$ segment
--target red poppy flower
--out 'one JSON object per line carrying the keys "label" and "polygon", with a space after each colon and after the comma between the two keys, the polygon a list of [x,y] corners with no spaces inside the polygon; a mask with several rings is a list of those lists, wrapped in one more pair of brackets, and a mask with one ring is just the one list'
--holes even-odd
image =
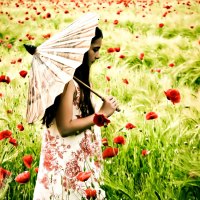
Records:
{"label": "red poppy flower", "polygon": [[127,57],[124,55],[120,55],[119,58],[123,59],[123,58]]}
{"label": "red poppy flower", "polygon": [[163,6],[164,8],[169,9],[173,6],[170,5],[165,5],[167,6]]}
{"label": "red poppy flower", "polygon": [[144,58],[144,53],[140,53],[139,58],[141,60],[145,59]]}
{"label": "red poppy flower", "polygon": [[174,67],[176,65],[174,63],[170,63],[169,66],[170,67]]}
{"label": "red poppy flower", "polygon": [[158,68],[154,70],[159,73],[162,71],[160,70],[162,69]]}
{"label": "red poppy flower", "polygon": [[94,124],[95,124],[100,127],[103,126],[108,125],[106,124],[110,123],[110,120],[106,118],[103,114],[97,114],[95,113],[93,120]]}
{"label": "red poppy flower", "polygon": [[129,84],[129,83],[127,79],[122,79],[123,83],[128,84]]}
{"label": "red poppy flower", "polygon": [[107,138],[103,138],[102,141],[102,143],[104,146],[108,146],[108,142]]}
{"label": "red poppy flower", "polygon": [[33,170],[37,173],[38,173],[39,168],[37,167]]}
{"label": "red poppy flower", "polygon": [[97,197],[97,193],[95,189],[89,188],[85,190],[86,198],[89,199],[95,199]]}
{"label": "red poppy flower", "polygon": [[47,39],[51,37],[51,34],[49,32],[48,34],[44,34],[43,37],[43,38]]}
{"label": "red poppy flower", "polygon": [[126,142],[125,138],[123,137],[125,136],[116,136],[113,140],[113,142],[117,144],[122,144],[123,146]]}
{"label": "red poppy flower", "polygon": [[165,17],[167,16],[168,12],[167,10],[162,16]]}
{"label": "red poppy flower", "polygon": [[116,47],[113,49],[117,52],[120,52],[120,47]]}
{"label": "red poppy flower", "polygon": [[12,44],[7,44],[7,48],[10,49],[12,48]]}
{"label": "red poppy flower", "polygon": [[179,103],[181,98],[180,93],[178,90],[174,89],[167,89],[169,90],[165,91],[164,92],[168,100],[170,100],[173,104],[178,103]]}
{"label": "red poppy flower", "polygon": [[90,177],[92,173],[93,172],[88,171],[90,172],[79,172],[77,176],[77,178],[78,180],[83,182],[88,180]]}
{"label": "red poppy flower", "polygon": [[12,114],[14,112],[10,109],[8,110],[7,111],[8,114]]}
{"label": "red poppy flower", "polygon": [[4,97],[3,96],[2,92],[1,94],[0,92],[0,98]]}
{"label": "red poppy flower", "polygon": [[65,10],[64,13],[67,14],[70,12],[67,10]]}
{"label": "red poppy flower", "polygon": [[10,143],[14,145],[15,146],[19,145],[17,144],[17,140],[11,137],[10,136],[9,143]]}
{"label": "red poppy flower", "polygon": [[24,126],[22,124],[18,124],[17,127],[19,131],[23,131],[24,130]]}
{"label": "red poppy flower", "polygon": [[51,17],[51,13],[47,13],[46,16],[46,18],[50,18]]}
{"label": "red poppy flower", "polygon": [[24,163],[24,164],[27,168],[31,168],[31,165],[33,161],[33,159],[32,155],[26,155],[22,158]]}
{"label": "red poppy flower", "polygon": [[1,167],[0,168],[0,189],[2,187],[3,183],[3,182],[6,177],[11,175],[11,172]]}
{"label": "red poppy flower", "polygon": [[122,11],[123,10],[118,10],[117,12],[118,16]]}
{"label": "red poppy flower", "polygon": [[0,78],[0,82],[4,82],[8,84],[9,84],[11,80],[10,79],[9,77],[5,75],[1,75]]}
{"label": "red poppy flower", "polygon": [[16,61],[20,63],[22,62],[22,58],[20,58]]}
{"label": "red poppy flower", "polygon": [[125,128],[129,130],[135,128],[137,127],[131,123],[127,123],[125,127],[127,127]]}
{"label": "red poppy flower", "polygon": [[45,11],[46,11],[46,7],[44,6],[42,6],[42,10]]}
{"label": "red poppy flower", "polygon": [[145,156],[149,154],[150,152],[150,151],[143,149],[145,150],[142,150],[141,154],[142,152],[142,156]]}
{"label": "red poppy flower", "polygon": [[103,152],[102,154],[103,158],[103,159],[108,158],[110,158],[116,156],[118,153],[118,148],[112,147],[107,147]]}
{"label": "red poppy flower", "polygon": [[116,25],[120,22],[118,20],[114,20],[113,24]]}
{"label": "red poppy flower", "polygon": [[12,132],[8,130],[4,130],[0,132],[0,140],[4,140],[3,139],[11,137],[12,133]]}
{"label": "red poppy flower", "polygon": [[16,64],[16,60],[12,60],[11,63],[12,64]]}
{"label": "red poppy flower", "polygon": [[146,114],[146,119],[149,120],[155,119],[159,117],[158,116],[155,112],[150,112]]}
{"label": "red poppy flower", "polygon": [[159,28],[161,28],[165,25],[162,23],[161,23],[159,24]]}
{"label": "red poppy flower", "polygon": [[110,77],[108,76],[106,76],[106,80],[109,81],[110,81]]}
{"label": "red poppy flower", "polygon": [[23,184],[27,183],[30,179],[31,175],[29,171],[25,171],[16,176],[15,181],[21,184]]}
{"label": "red poppy flower", "polygon": [[107,66],[107,69],[111,69],[113,67],[111,66]]}
{"label": "red poppy flower", "polygon": [[108,54],[109,53],[111,53],[115,52],[115,49],[110,47],[110,48],[107,49]]}

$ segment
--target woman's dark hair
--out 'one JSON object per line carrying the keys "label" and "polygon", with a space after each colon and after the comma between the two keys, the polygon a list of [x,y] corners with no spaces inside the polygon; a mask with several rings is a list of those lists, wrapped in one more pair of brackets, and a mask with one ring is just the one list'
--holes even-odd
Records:
{"label": "woman's dark hair", "polygon": [[[91,97],[90,90],[81,84],[78,83],[83,95],[83,98],[80,98],[80,108],[82,115],[82,117],[85,117],[94,113],[94,109],[91,102]],[[89,78],[90,68],[88,64],[88,53],[87,51],[84,55],[83,61],[81,65],[75,70],[74,76],[83,82],[90,87]],[[47,108],[44,115],[42,119],[42,124],[49,128],[53,119],[55,118],[56,112],[58,108],[60,101],[60,96],[62,95],[58,95],[55,99],[54,104]],[[95,35],[91,40],[91,44],[95,42],[97,39],[102,38],[103,38],[102,30],[97,27],[96,26]]]}

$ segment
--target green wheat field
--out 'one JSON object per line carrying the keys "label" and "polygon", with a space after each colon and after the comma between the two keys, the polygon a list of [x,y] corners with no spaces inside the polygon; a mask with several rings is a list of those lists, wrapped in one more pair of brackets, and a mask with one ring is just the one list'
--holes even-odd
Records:
{"label": "green wheat field", "polygon": [[[29,78],[32,57],[25,49],[23,44],[39,45],[55,34],[67,27],[73,21],[85,13],[90,12],[96,12],[100,15],[99,26],[103,32],[104,38],[100,53],[101,57],[92,67],[90,79],[94,89],[103,96],[112,95],[116,97],[119,103],[121,111],[115,113],[109,118],[111,122],[107,127],[101,127],[102,138],[106,138],[109,146],[119,148],[118,155],[103,160],[102,187],[106,192],[107,200],[200,200],[200,194],[200,45],[200,1],[190,0],[154,0],[101,0],[97,1],[77,0],[34,0],[30,1],[20,0],[0,0],[0,132],[7,130],[12,132],[12,141],[8,138],[0,139],[0,167],[12,173],[5,175],[0,170],[0,200],[32,200],[37,175],[36,170],[39,164],[42,127],[40,121],[32,125],[26,124],[26,108]],[[26,184],[21,184],[15,181],[16,176],[25,171],[30,171],[30,179]],[[175,102],[166,97],[166,92],[171,89],[180,92],[180,99]],[[30,155],[34,158],[31,167],[27,168],[24,164],[22,158],[26,155]],[[122,144],[115,144],[112,139],[117,136],[122,136],[126,141]],[[146,118],[149,112],[153,112],[157,116],[150,119]],[[128,123],[135,126],[131,129],[125,128]],[[97,104],[101,105],[101,100],[95,97]],[[28,75],[22,74],[23,69]],[[102,151],[106,148],[103,144]]]}

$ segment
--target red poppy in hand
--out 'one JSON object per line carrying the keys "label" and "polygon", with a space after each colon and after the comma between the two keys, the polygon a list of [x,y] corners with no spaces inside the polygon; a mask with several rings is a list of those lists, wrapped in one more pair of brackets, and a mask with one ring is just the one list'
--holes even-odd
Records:
{"label": "red poppy in hand", "polygon": [[31,176],[29,171],[23,171],[25,172],[21,173],[18,175],[17,176],[15,179],[15,181],[22,184],[27,183],[30,179]]}
{"label": "red poppy in hand", "polygon": [[103,151],[102,156],[103,154],[103,159],[108,158],[110,158],[116,156],[118,153],[118,148],[108,147]]}
{"label": "red poppy in hand", "polygon": [[77,178],[78,180],[83,182],[88,180],[90,177],[92,173],[93,172],[88,171],[90,172],[79,172],[77,176]]}
{"label": "red poppy in hand", "polygon": [[125,138],[122,136],[116,136],[113,140],[113,142],[117,144],[122,144],[123,146],[126,142]]}
{"label": "red poppy in hand", "polygon": [[180,93],[178,90],[174,89],[170,89],[166,91],[164,91],[164,92],[168,100],[170,100],[173,104],[178,103],[179,103],[181,98]]}
{"label": "red poppy in hand", "polygon": [[23,160],[24,164],[27,168],[31,168],[31,165],[33,161],[33,159],[32,155],[27,155],[23,157]]}
{"label": "red poppy in hand", "polygon": [[106,118],[103,114],[96,114],[95,112],[95,115],[93,119],[94,124],[95,124],[100,127],[103,126],[107,126],[108,123],[110,123],[110,120]]}
{"label": "red poppy in hand", "polygon": [[158,116],[155,112],[150,112],[146,114],[146,119],[149,120],[155,119],[159,117]]}
{"label": "red poppy in hand", "polygon": [[12,133],[12,132],[8,130],[4,130],[0,132],[0,140],[11,137]]}
{"label": "red poppy in hand", "polygon": [[92,199],[90,198],[95,199],[97,197],[97,193],[95,189],[89,188],[85,190],[86,198],[88,199]]}

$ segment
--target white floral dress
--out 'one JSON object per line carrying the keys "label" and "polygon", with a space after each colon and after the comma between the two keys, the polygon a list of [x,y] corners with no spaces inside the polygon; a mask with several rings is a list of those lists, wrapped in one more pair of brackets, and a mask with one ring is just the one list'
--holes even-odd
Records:
{"label": "white floral dress", "polygon": [[[33,199],[36,200],[77,200],[86,199],[85,189],[90,188],[94,188],[97,192],[97,199],[105,199],[105,193],[99,186],[99,179],[101,168],[100,163],[102,158],[101,153],[101,138],[100,131],[95,131],[97,127],[93,127],[93,132],[89,129],[77,135],[70,136],[66,137],[61,137],[57,129],[55,120],[53,120],[53,123],[43,134],[39,168]],[[81,112],[78,106],[78,102],[80,101],[80,89],[77,83],[74,81],[76,88],[76,94],[73,101],[73,119],[81,117]],[[87,181],[83,182],[77,179],[77,173],[91,170],[92,174],[91,176]]]}

